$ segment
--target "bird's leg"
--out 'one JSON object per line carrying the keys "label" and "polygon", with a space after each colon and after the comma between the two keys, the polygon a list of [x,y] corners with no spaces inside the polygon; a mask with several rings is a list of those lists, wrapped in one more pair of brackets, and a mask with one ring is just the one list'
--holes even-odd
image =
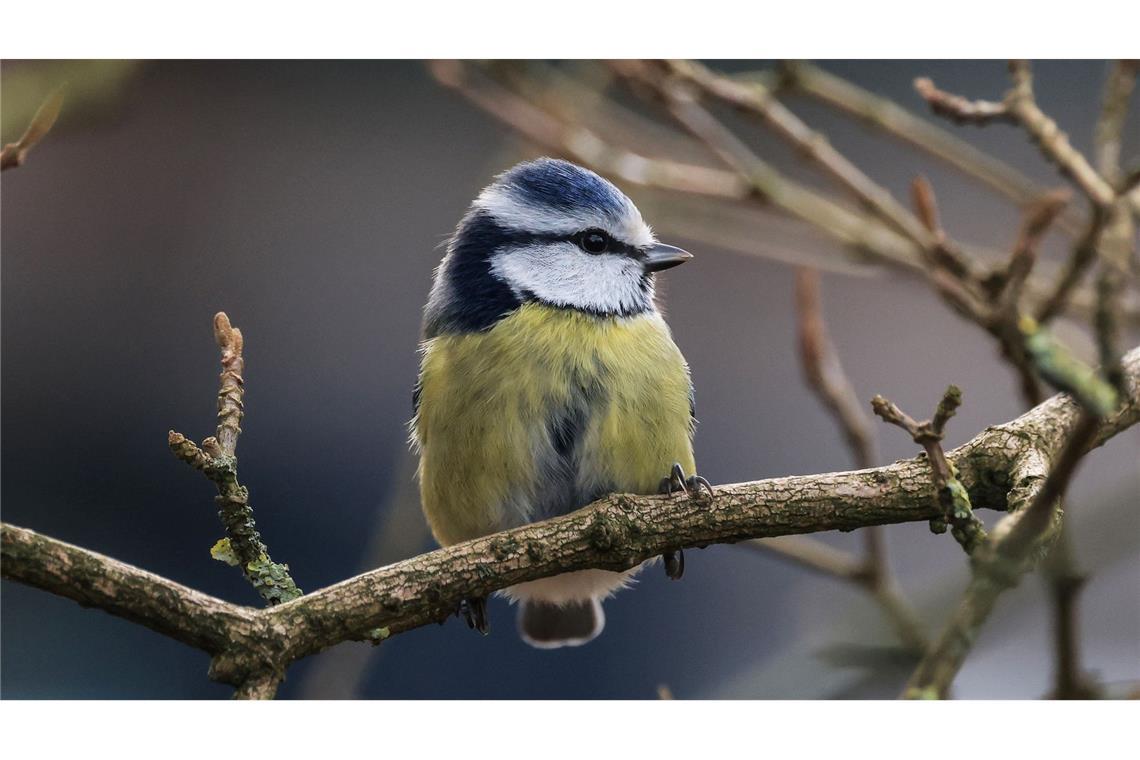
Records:
{"label": "bird's leg", "polygon": [[457,611],[465,620],[469,628],[477,630],[483,635],[487,635],[489,631],[485,597],[473,597],[461,600]]}
{"label": "bird's leg", "polygon": [[[668,476],[662,479],[659,490],[662,494],[670,495],[677,491],[682,491],[691,498],[695,498],[702,488],[707,491],[710,501],[714,496],[711,484],[703,477],[696,475],[686,477],[683,467],[678,463],[674,463]],[[678,580],[683,576],[685,564],[683,550],[679,549],[667,552],[662,555],[666,575],[671,579]]]}

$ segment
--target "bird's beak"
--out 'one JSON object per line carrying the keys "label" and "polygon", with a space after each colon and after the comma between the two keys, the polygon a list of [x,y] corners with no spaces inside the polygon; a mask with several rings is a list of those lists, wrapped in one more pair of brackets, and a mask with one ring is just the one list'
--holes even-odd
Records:
{"label": "bird's beak", "polygon": [[659,272],[677,266],[692,258],[692,254],[679,248],[665,244],[657,243],[645,251],[642,261],[645,272]]}

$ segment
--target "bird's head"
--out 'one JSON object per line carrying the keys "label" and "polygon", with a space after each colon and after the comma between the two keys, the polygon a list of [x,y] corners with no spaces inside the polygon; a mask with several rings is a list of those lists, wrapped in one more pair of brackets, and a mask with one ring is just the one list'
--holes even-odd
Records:
{"label": "bird's head", "polygon": [[562,160],[543,158],[515,166],[502,174],[479,194],[453,236],[439,271],[428,311],[429,328],[435,311],[438,318],[445,312],[479,312],[479,303],[495,309],[529,300],[604,316],[628,316],[653,309],[653,274],[691,259],[691,253],[658,242],[633,202],[611,183],[591,171]]}

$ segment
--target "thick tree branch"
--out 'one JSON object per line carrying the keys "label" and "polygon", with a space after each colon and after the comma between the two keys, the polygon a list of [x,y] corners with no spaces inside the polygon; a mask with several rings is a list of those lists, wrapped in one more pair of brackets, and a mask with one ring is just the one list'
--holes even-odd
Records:
{"label": "thick tree branch", "polygon": [[[612,495],[572,514],[431,552],[364,574],[280,605],[260,610],[226,603],[98,554],[9,525],[3,525],[3,576],[106,610],[214,654],[211,677],[240,687],[247,693],[264,695],[292,662],[346,640],[378,640],[449,616],[461,598],[484,595],[517,583],[590,567],[623,570],[670,549],[774,536],[923,520],[940,516],[925,460],[915,458],[872,470],[782,478],[718,487],[714,505],[678,496]],[[1064,395],[1053,397],[1014,421],[989,428],[949,455],[976,508],[1006,509],[1023,496],[1023,481],[1039,483],[1081,422],[1080,406]],[[1094,427],[1088,445],[1094,448],[1140,420],[1140,348],[1123,359],[1131,391],[1118,411]]]}
{"label": "thick tree branch", "polygon": [[228,647],[233,630],[249,625],[257,611],[229,603],[106,556],[5,523],[2,534],[2,571],[4,577],[69,598],[83,606],[97,608],[147,627],[171,638],[211,654],[219,654]]}

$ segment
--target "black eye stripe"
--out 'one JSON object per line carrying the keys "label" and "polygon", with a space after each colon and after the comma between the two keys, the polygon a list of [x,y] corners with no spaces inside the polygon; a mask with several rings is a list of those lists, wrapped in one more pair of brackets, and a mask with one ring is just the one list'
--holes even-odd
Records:
{"label": "black eye stripe", "polygon": [[567,242],[581,247],[580,240],[583,234],[597,231],[605,234],[609,242],[606,252],[635,256],[640,255],[643,249],[619,240],[601,230],[591,228],[586,230],[567,234],[519,232],[515,231],[504,231],[501,240],[502,247],[524,246],[539,243]]}

